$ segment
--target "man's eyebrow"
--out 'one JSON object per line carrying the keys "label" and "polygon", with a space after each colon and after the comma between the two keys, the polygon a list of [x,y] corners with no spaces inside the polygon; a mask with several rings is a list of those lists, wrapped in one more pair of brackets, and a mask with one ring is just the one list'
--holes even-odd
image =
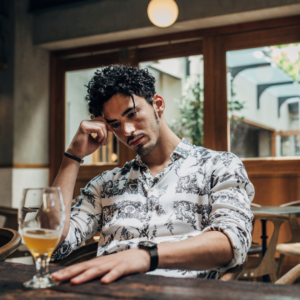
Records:
{"label": "man's eyebrow", "polygon": [[[136,108],[134,107],[130,107],[124,111],[121,115],[123,117],[124,116],[134,109]],[[119,121],[117,119],[111,120],[105,118],[106,122],[110,124],[111,123],[115,123],[113,122]]]}

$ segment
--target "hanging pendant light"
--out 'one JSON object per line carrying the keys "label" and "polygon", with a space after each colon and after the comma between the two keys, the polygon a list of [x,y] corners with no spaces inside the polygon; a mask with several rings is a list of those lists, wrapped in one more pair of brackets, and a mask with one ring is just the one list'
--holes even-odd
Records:
{"label": "hanging pendant light", "polygon": [[167,27],[172,25],[176,20],[178,16],[178,7],[175,1],[173,0],[151,0],[148,6],[147,12],[150,20],[153,24],[159,27]]}

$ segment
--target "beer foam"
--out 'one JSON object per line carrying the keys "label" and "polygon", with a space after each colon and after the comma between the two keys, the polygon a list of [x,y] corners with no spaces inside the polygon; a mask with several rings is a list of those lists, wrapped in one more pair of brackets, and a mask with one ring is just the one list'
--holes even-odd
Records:
{"label": "beer foam", "polygon": [[49,239],[53,238],[53,239],[58,237],[60,233],[60,231],[48,229],[30,228],[26,228],[24,229],[23,230],[23,236],[34,238],[43,239]]}

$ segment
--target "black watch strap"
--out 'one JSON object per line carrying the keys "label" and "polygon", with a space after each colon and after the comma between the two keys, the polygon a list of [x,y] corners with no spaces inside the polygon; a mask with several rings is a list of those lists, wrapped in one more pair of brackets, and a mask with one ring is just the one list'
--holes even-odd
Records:
{"label": "black watch strap", "polygon": [[149,271],[155,271],[153,270],[157,269],[159,260],[158,256],[157,247],[150,249],[148,249],[150,256],[150,267]]}

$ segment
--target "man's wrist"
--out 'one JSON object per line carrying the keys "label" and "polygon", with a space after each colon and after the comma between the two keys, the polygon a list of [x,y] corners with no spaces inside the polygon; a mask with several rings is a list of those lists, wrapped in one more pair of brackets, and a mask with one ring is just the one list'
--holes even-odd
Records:
{"label": "man's wrist", "polygon": [[143,270],[145,273],[149,271],[151,263],[151,257],[149,251],[145,250],[146,249],[137,248],[135,249],[138,249],[139,252],[142,253],[142,254],[145,259],[145,269]]}
{"label": "man's wrist", "polygon": [[157,249],[157,244],[151,241],[140,241],[138,245],[139,248],[145,250],[149,253],[150,259],[150,265],[148,271],[153,271],[158,267],[159,259]]}
{"label": "man's wrist", "polygon": [[84,163],[84,162],[85,161],[80,158],[74,155],[69,153],[70,152],[66,152],[62,153],[68,158],[73,160],[76,161],[81,164]]}
{"label": "man's wrist", "polygon": [[70,153],[70,154],[75,156],[81,159],[84,159],[85,156],[80,155],[75,151],[71,148],[69,148],[65,151],[68,153]]}

